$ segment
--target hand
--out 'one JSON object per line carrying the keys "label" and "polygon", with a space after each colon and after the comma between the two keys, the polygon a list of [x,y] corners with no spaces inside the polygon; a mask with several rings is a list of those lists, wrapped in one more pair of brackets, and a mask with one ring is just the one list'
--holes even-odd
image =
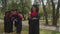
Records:
{"label": "hand", "polygon": [[18,22],[17,21],[16,18],[14,21]]}
{"label": "hand", "polygon": [[34,18],[32,19],[36,19],[38,18]]}

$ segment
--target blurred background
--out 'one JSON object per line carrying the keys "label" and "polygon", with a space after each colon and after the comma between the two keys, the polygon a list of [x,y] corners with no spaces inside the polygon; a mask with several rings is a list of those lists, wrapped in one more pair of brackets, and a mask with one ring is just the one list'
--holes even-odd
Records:
{"label": "blurred background", "polygon": [[[46,26],[51,27],[56,27],[56,29],[57,29],[59,30],[54,31],[56,30],[50,30],[55,28],[52,28],[49,29],[45,28],[47,29],[41,28],[40,29],[40,34],[60,34],[60,27],[59,29],[60,24],[60,0],[0,0],[0,34],[2,34],[4,31],[4,27],[3,29],[4,25],[4,12],[12,9],[14,10],[17,9],[22,13],[23,17],[23,26],[22,33],[20,34],[28,34],[29,29],[28,31],[29,27],[28,26],[28,21],[27,17],[28,19],[28,14],[31,9],[32,5],[38,5],[39,9],[40,17],[40,25],[43,25],[41,27],[48,25]],[[57,26],[58,26],[59,27],[57,27]],[[15,28],[15,27],[14,26],[14,28]],[[15,33],[15,32],[14,31],[14,33]]]}

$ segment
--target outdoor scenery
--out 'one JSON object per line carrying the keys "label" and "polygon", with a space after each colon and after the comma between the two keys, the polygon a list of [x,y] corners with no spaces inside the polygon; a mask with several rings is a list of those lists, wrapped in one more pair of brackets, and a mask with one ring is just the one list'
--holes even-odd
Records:
{"label": "outdoor scenery", "polygon": [[[22,29],[21,34],[29,34],[29,25],[28,21],[29,23],[28,18],[29,15],[28,15],[31,10],[33,4],[34,5],[38,5],[40,15],[39,24],[39,33],[42,34],[60,34],[60,0],[0,0],[0,34],[3,34],[4,32],[4,18],[5,14],[4,16],[5,11],[11,10],[14,9],[12,10],[18,9],[21,13],[23,17],[22,20]],[[16,33],[15,29],[16,29],[13,23],[13,33],[11,34],[15,34]]]}

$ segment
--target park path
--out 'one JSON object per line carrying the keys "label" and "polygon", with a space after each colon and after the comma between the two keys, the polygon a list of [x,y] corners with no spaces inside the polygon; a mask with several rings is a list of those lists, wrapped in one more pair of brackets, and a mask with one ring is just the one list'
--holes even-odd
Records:
{"label": "park path", "polygon": [[[39,28],[49,30],[55,31],[59,31],[60,33],[60,27],[49,26],[39,25]],[[28,21],[23,21],[22,24],[24,26],[29,26],[28,23]],[[4,22],[2,21],[4,20],[0,20],[0,23]]]}
{"label": "park path", "polygon": [[[39,27],[39,28],[49,30],[56,31],[60,32],[60,27],[49,26],[45,26],[40,24]],[[28,26],[28,21],[24,21],[22,24],[22,25],[27,26]]]}

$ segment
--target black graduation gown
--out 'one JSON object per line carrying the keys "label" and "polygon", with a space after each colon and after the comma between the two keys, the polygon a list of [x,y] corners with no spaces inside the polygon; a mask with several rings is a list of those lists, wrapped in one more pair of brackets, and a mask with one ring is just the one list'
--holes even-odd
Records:
{"label": "black graduation gown", "polygon": [[[35,17],[29,18],[29,34],[39,34],[39,23],[40,15],[38,13]],[[33,20],[32,18],[37,18]]]}
{"label": "black graduation gown", "polygon": [[8,20],[7,18],[9,17],[4,17],[4,31],[8,33],[13,32],[13,24],[11,20],[11,18],[10,16]]}
{"label": "black graduation gown", "polygon": [[15,23],[17,33],[21,33],[22,27],[22,19],[19,18],[19,16],[15,16],[15,19],[18,21],[16,22]]}

